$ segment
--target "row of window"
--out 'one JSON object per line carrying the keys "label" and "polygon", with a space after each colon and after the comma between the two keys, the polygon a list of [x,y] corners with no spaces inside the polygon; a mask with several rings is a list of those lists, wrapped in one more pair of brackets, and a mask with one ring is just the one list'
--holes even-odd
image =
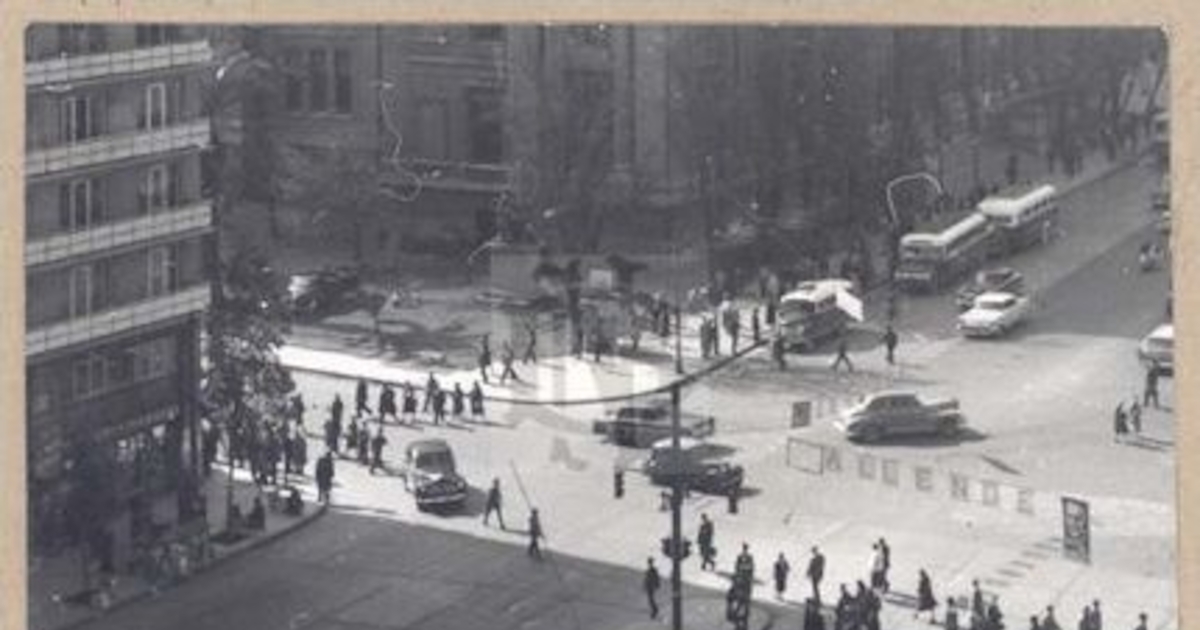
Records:
{"label": "row of window", "polygon": [[[73,266],[69,274],[69,316],[74,319],[104,310],[108,305],[111,292],[109,288],[112,274],[109,261],[104,259]],[[147,297],[160,297],[177,291],[180,287],[179,244],[170,244],[154,247],[148,250],[145,283]]]}
{"label": "row of window", "polygon": [[[57,28],[57,37],[58,49],[61,54],[70,55],[96,54],[106,52],[109,45],[109,27],[104,25],[72,24],[59,24]],[[183,26],[176,24],[143,24],[135,26],[134,41],[138,48],[158,46],[183,41],[184,37]]]}
{"label": "row of window", "polygon": [[[166,376],[176,370],[177,346],[174,336],[166,336],[131,345],[101,348],[55,366],[47,365],[30,368],[28,388],[30,411],[35,414],[48,412],[55,406],[67,402],[82,401]],[[61,374],[69,368],[69,375]],[[63,376],[69,376],[65,384]]]}
{"label": "row of window", "polygon": [[290,112],[329,113],[349,114],[353,105],[351,74],[351,59],[349,51],[341,48],[330,49],[322,48],[301,49],[291,47],[285,51],[282,64],[285,75],[285,108]]}
{"label": "row of window", "polygon": [[[69,180],[60,184],[58,194],[59,228],[64,231],[81,231],[104,223],[108,220],[107,211],[107,192],[104,179],[92,177]],[[182,204],[182,172],[178,162],[153,164],[145,169],[142,181],[138,184],[137,199],[138,214],[142,216],[158,214]]]}
{"label": "row of window", "polygon": [[[100,95],[79,94],[66,97],[59,101],[58,114],[58,131],[60,140],[68,144],[84,141],[105,133],[104,107]],[[137,105],[137,118],[136,129],[146,131],[160,129],[181,119],[184,100],[184,84],[182,80],[154,82],[146,85],[142,96]]]}

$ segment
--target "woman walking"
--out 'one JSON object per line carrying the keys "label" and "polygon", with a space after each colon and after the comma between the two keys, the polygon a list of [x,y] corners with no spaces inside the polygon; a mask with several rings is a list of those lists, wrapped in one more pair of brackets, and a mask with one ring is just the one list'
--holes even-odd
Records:
{"label": "woman walking", "polygon": [[924,613],[928,614],[929,623],[934,623],[935,618],[934,613],[937,603],[933,593],[931,581],[926,571],[922,568],[919,572],[919,578],[917,592],[918,596],[917,609],[915,616],[917,619]]}

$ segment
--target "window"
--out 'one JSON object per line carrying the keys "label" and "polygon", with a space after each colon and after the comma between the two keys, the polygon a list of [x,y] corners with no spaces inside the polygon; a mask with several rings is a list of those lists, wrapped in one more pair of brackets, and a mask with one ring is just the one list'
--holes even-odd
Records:
{"label": "window", "polygon": [[178,287],[178,248],[173,245],[154,247],[149,251],[148,262],[148,292],[150,296],[161,296],[175,291]]}
{"label": "window", "polygon": [[340,113],[350,113],[352,109],[352,96],[351,63],[349,52],[338,48],[334,52],[335,110]]}
{"label": "window", "polygon": [[302,53],[298,50],[293,48],[285,51],[283,64],[285,71],[285,106],[288,112],[300,112],[304,106],[304,77],[302,65]]}
{"label": "window", "polygon": [[84,399],[102,393],[106,386],[105,372],[106,364],[104,357],[96,352],[75,361],[72,367],[72,390],[74,399]]}
{"label": "window", "polygon": [[146,214],[154,214],[169,207],[169,170],[166,164],[157,164],[148,168],[140,197],[141,213]]}
{"label": "window", "polygon": [[59,185],[59,221],[61,229],[71,231],[82,230],[103,221],[102,187],[100,180],[90,179],[78,179]]}
{"label": "window", "polygon": [[469,37],[472,41],[501,42],[505,41],[505,31],[504,27],[496,25],[484,25],[482,26],[472,26],[468,27],[468,31]]}
{"label": "window", "polygon": [[467,93],[467,111],[471,161],[479,163],[494,164],[501,162],[503,158],[503,138],[502,97],[498,90],[487,88],[470,88]]}
{"label": "window", "polygon": [[327,53],[322,48],[308,51],[309,79],[309,110],[315,112],[327,111],[329,98],[329,79]]}
{"label": "window", "polygon": [[90,98],[86,96],[71,96],[60,101],[60,137],[69,144],[85,140],[94,135]]}
{"label": "window", "polygon": [[145,47],[158,46],[182,40],[182,29],[179,25],[159,24],[144,24],[135,27],[135,38],[137,47]]}
{"label": "window", "polygon": [[106,48],[106,34],[104,27],[96,25],[70,24],[58,25],[59,46],[62,53],[69,55],[91,54],[103,52]]}
{"label": "window", "polygon": [[94,304],[94,286],[93,269],[91,265],[85,264],[73,268],[70,273],[70,316],[73,318],[91,314]]}
{"label": "window", "polygon": [[146,130],[159,129],[165,126],[167,118],[167,88],[165,83],[158,82],[147,85],[145,96],[139,116],[139,128]]}

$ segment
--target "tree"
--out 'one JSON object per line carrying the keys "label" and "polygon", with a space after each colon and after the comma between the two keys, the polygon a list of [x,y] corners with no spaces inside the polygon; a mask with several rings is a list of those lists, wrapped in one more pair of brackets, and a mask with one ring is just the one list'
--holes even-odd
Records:
{"label": "tree", "polygon": [[71,480],[65,515],[69,534],[80,552],[82,589],[86,591],[91,588],[91,560],[99,556],[103,561],[111,560],[111,541],[108,530],[111,519],[117,514],[116,464],[110,453],[103,448],[100,443],[87,437],[82,437],[72,445],[70,476]]}
{"label": "tree", "polygon": [[279,167],[277,185],[282,197],[309,214],[315,223],[323,223],[328,216],[348,219],[353,228],[352,239],[355,259],[361,263],[365,257],[364,238],[383,208],[393,207],[396,202],[387,198],[381,187],[384,174],[374,156],[366,152],[339,147],[319,149],[294,146],[277,146],[275,154]]}

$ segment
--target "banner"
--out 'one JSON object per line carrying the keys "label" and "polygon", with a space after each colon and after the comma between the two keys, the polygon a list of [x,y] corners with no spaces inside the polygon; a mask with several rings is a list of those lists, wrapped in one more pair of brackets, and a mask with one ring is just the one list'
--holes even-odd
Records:
{"label": "banner", "polygon": [[1069,497],[1062,497],[1063,523],[1063,550],[1066,557],[1085,563],[1090,563],[1090,537],[1089,506],[1087,502]]}

